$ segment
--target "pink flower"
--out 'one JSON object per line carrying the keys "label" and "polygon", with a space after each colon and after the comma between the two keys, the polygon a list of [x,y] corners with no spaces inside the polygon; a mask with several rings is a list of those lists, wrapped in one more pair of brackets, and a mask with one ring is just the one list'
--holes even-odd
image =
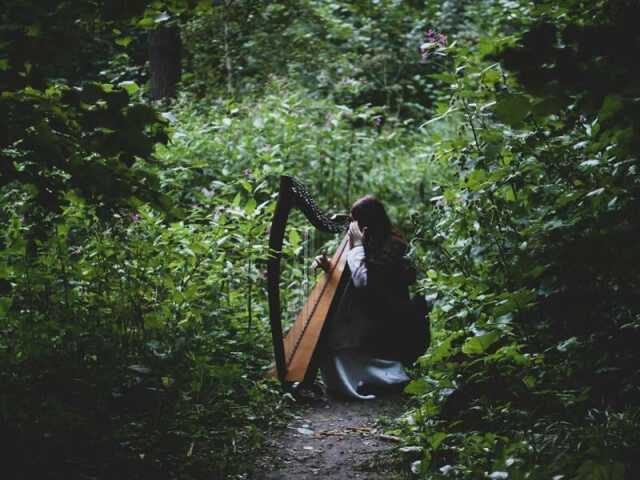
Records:
{"label": "pink flower", "polygon": [[252,175],[252,171],[249,169],[245,169],[243,173],[245,177],[245,178],[250,179]]}
{"label": "pink flower", "polygon": [[433,52],[439,47],[444,48],[447,44],[447,38],[446,34],[437,32],[431,28],[427,30],[425,42],[420,46],[420,51],[422,55],[422,60],[426,61]]}

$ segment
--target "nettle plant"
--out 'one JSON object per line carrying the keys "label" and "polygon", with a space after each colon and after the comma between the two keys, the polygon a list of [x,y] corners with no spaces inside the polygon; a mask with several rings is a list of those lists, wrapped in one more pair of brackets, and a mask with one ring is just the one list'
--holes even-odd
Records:
{"label": "nettle plant", "polygon": [[[637,370],[632,364],[629,334],[636,331],[637,309],[629,302],[638,277],[627,264],[637,257],[626,241],[634,232],[630,208],[637,199],[636,168],[625,129],[611,120],[619,117],[626,104],[606,96],[595,111],[578,99],[524,89],[512,73],[487,59],[525,55],[531,38],[496,34],[482,39],[473,48],[453,42],[446,48],[427,41],[432,52],[445,55],[448,68],[436,77],[452,89],[448,102],[437,107],[439,115],[422,125],[426,129],[445,119],[455,118],[461,127],[452,135],[437,134],[432,158],[449,167],[453,173],[433,180],[431,203],[413,218],[420,233],[415,252],[429,274],[422,284],[423,291],[440,293],[432,318],[436,330],[432,349],[418,362],[424,373],[406,389],[420,399],[419,406],[407,418],[407,444],[423,446],[413,469],[435,477],[456,475],[468,478],[542,478],[574,471],[583,479],[597,471],[608,472],[604,478],[623,478],[625,456],[604,454],[612,442],[623,452],[630,444],[622,436],[636,416],[621,408],[638,393],[633,385],[614,395],[614,381],[633,383]],[[620,411],[614,433],[607,411]]]}
{"label": "nettle plant", "polygon": [[[128,439],[123,455],[144,451],[167,468],[172,468],[177,458],[162,453],[168,431],[183,451],[196,438],[207,438],[213,449],[196,451],[188,466],[180,458],[180,466],[194,472],[215,467],[229,473],[244,469],[234,457],[252,451],[263,440],[257,426],[266,429],[274,414],[273,406],[279,399],[262,371],[272,355],[264,320],[267,316],[262,273],[267,255],[266,238],[272,214],[271,192],[261,178],[254,175],[218,183],[215,195],[194,189],[188,203],[182,204],[183,218],[175,222],[149,205],[139,207],[136,212],[116,213],[107,221],[96,214],[96,208],[74,199],[64,210],[45,242],[39,242],[30,256],[25,256],[24,230],[30,227],[19,217],[20,204],[2,209],[11,224],[0,237],[5,247],[2,268],[11,288],[12,302],[2,303],[2,328],[5,335],[1,351],[6,364],[21,375],[3,377],[12,383],[7,398],[17,419],[29,419],[41,399],[16,379],[28,378],[40,388],[47,388],[46,377],[71,367],[75,373],[57,381],[49,405],[69,413],[50,416],[44,424],[60,438],[77,423],[87,422],[82,412],[56,392],[82,388],[83,395],[91,395],[96,415],[112,415],[115,408],[122,419],[119,434]],[[146,405],[143,418],[135,408]],[[24,436],[32,432],[26,422]],[[33,365],[47,366],[34,372]],[[75,420],[59,425],[63,418]]]}

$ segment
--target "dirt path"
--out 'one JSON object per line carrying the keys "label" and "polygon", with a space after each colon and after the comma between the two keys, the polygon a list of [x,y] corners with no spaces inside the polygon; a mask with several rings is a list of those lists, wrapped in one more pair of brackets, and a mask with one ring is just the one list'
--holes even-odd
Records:
{"label": "dirt path", "polygon": [[254,480],[288,480],[323,479],[339,480],[356,479],[368,480],[389,479],[393,477],[393,467],[390,454],[398,444],[383,433],[387,422],[403,413],[408,399],[400,394],[378,398],[372,401],[349,401],[333,399],[311,405],[295,406],[294,418],[280,436],[270,441],[270,451],[260,462],[259,473],[254,476]]}

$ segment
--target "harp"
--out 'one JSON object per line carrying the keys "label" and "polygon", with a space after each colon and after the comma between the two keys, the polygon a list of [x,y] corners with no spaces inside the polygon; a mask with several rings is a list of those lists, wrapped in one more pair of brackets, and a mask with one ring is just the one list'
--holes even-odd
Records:
{"label": "harp", "polygon": [[337,292],[341,287],[348,249],[347,235],[345,235],[331,261],[331,268],[314,287],[288,333],[283,339],[279,280],[281,273],[281,263],[283,242],[287,221],[291,210],[295,208],[301,211],[314,227],[324,232],[337,233],[346,232],[348,225],[348,216],[344,215],[333,218],[320,211],[308,192],[305,186],[291,176],[282,176],[280,180],[280,188],[269,237],[270,256],[267,267],[267,280],[269,311],[277,377],[282,382],[302,382],[310,372],[310,368],[322,330]]}

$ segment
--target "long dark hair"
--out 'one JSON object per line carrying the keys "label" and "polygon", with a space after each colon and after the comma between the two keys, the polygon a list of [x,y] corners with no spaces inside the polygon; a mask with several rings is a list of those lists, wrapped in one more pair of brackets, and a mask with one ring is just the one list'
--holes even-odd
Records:
{"label": "long dark hair", "polygon": [[377,198],[372,195],[366,195],[358,200],[352,205],[351,212],[352,219],[358,222],[360,228],[364,230],[366,227],[366,234],[364,240],[365,248],[367,254],[379,251],[394,233],[391,221],[387,214],[383,204]]}

